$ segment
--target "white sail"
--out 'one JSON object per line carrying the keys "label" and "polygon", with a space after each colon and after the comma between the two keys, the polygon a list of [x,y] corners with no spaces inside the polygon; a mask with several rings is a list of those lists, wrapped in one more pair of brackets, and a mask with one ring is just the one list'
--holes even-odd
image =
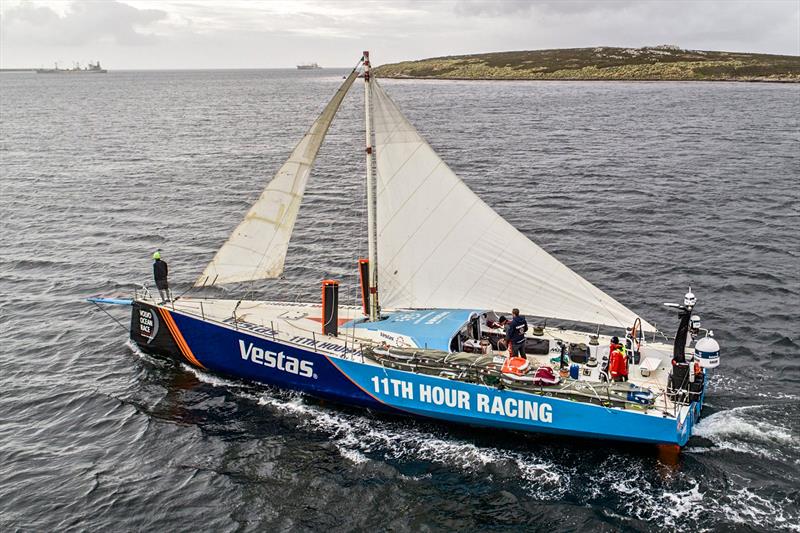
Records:
{"label": "white sail", "polygon": [[263,191],[260,197],[247,213],[242,221],[195,282],[195,286],[212,285],[278,277],[282,274],[289,243],[312,166],[329,127],[344,97],[356,78],[358,71],[354,70],[342,85],[286,161]]}
{"label": "white sail", "polygon": [[[464,182],[446,165],[406,119],[379,84],[373,84],[373,114],[377,176],[378,259],[381,303],[388,307],[432,308],[479,308],[505,310],[518,307],[523,314],[619,327],[632,326],[637,315],[571,270],[531,241],[501,217],[468,188]],[[655,328],[643,320],[643,329],[652,332]]]}

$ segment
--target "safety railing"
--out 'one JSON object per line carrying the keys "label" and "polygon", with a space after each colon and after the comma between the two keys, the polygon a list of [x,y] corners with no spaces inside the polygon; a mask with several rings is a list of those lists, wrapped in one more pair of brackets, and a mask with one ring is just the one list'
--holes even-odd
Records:
{"label": "safety railing", "polygon": [[[270,320],[269,325],[247,321],[236,315],[237,305],[232,314],[231,321],[222,320],[208,314],[202,300],[182,300],[176,308],[175,299],[169,304],[170,310],[199,318],[204,321],[227,327],[232,327],[239,332],[242,323],[246,323],[268,331],[257,331],[247,328],[241,328],[250,334],[265,336],[273,341],[306,350],[310,348],[316,353],[324,352],[325,354],[353,361],[359,358],[363,363],[363,348],[366,343],[358,342],[352,336],[349,351],[346,337],[342,345],[337,338],[318,340],[316,332],[311,331],[310,345],[291,340],[294,335],[288,332],[282,332],[274,320]],[[133,291],[135,299],[154,303],[155,301],[145,284]],[[344,351],[327,350],[318,345],[328,343],[342,347]],[[278,304],[282,302],[259,302],[267,305],[271,303]]]}

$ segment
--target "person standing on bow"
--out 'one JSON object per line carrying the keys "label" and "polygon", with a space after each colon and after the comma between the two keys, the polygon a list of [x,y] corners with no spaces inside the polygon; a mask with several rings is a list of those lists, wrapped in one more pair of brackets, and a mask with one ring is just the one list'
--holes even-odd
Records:
{"label": "person standing on bow", "polygon": [[506,326],[505,333],[505,339],[508,343],[509,351],[511,357],[526,357],[525,348],[525,333],[528,329],[528,325],[525,317],[520,315],[519,309],[515,308],[512,311],[513,318]]}
{"label": "person standing on bow", "polygon": [[168,266],[166,262],[161,259],[161,255],[159,251],[156,251],[153,255],[154,262],[153,263],[153,270],[155,282],[158,289],[162,304],[171,301],[171,296],[168,281]]}

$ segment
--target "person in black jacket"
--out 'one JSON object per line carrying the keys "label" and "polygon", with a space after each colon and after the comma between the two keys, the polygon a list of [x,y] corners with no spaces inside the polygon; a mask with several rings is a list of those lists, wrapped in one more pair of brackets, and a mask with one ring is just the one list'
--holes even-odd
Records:
{"label": "person in black jacket", "polygon": [[171,295],[168,282],[168,266],[166,262],[161,259],[161,255],[159,251],[156,251],[153,255],[154,262],[153,265],[153,270],[155,282],[158,289],[162,304],[171,301]]}
{"label": "person in black jacket", "polygon": [[506,333],[505,338],[508,343],[511,357],[526,357],[525,348],[525,333],[528,329],[528,325],[526,319],[520,315],[519,309],[516,308],[512,310],[513,319],[506,327]]}

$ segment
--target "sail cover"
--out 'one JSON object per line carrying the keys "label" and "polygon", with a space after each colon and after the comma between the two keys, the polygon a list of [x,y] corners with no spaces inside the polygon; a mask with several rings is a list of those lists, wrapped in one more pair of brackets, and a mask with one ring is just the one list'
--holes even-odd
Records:
{"label": "sail cover", "polygon": [[[574,272],[527,238],[482,201],[443,161],[405,118],[380,85],[375,81],[372,86],[377,176],[378,275],[382,305],[397,308],[475,308],[505,310],[516,307],[524,314],[620,327],[632,326],[637,315]],[[643,329],[652,332],[655,328],[643,320]],[[508,251],[498,255],[497,250]]]}
{"label": "sail cover", "polygon": [[195,286],[212,285],[278,277],[282,274],[289,243],[311,169],[318,152],[331,123],[344,97],[357,77],[358,71],[354,69],[293,151],[288,159],[278,171],[238,226],[195,282]]}

